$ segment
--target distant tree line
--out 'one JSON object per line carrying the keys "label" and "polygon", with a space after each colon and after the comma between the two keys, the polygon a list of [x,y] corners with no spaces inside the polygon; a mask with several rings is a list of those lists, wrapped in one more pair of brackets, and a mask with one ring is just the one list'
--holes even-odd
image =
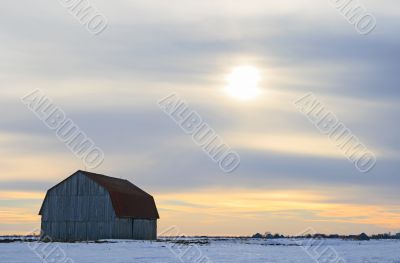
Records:
{"label": "distant tree line", "polygon": [[365,240],[392,239],[399,239],[400,241],[400,233],[395,234],[387,233],[381,234],[377,234],[369,236],[367,234],[363,233],[362,233],[358,235],[350,235],[328,234],[330,235],[317,233],[315,234],[309,234],[302,236],[285,236],[279,233],[273,234],[269,232],[267,232],[264,234],[257,233],[252,236],[252,238],[269,239],[292,238],[325,239],[333,239],[356,240]]}

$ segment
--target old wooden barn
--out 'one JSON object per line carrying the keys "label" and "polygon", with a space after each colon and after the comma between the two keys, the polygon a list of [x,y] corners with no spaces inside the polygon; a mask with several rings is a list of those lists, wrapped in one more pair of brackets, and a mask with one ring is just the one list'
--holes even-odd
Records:
{"label": "old wooden barn", "polygon": [[106,239],[128,239],[153,240],[157,238],[157,220],[159,216],[153,197],[128,181],[103,175],[82,171],[77,171],[66,179],[55,186],[48,190],[39,213],[42,217],[41,220],[42,238],[48,237],[53,241],[80,241]]}

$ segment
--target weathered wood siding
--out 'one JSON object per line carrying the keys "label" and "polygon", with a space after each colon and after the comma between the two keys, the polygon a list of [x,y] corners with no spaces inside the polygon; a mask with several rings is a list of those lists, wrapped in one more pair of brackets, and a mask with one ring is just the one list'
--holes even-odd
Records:
{"label": "weathered wood siding", "polygon": [[80,241],[104,239],[138,239],[151,240],[156,239],[157,233],[157,220],[150,220],[126,218],[120,218],[116,217],[109,194],[104,188],[93,181],[86,176],[78,173],[49,191],[43,205],[42,216],[42,237],[48,236],[54,241]]}

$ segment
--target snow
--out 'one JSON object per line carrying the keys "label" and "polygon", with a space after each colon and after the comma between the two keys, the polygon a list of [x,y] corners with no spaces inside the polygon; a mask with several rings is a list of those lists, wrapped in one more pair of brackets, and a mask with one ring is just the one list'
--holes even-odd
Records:
{"label": "snow", "polygon": [[[352,263],[400,263],[400,240],[349,241],[326,239],[315,241],[319,243],[310,246],[309,240],[294,240],[290,239],[262,240],[248,239],[184,238],[178,244],[173,241],[165,239],[157,242],[143,241],[108,241],[104,243],[50,243],[28,242],[0,243],[0,263],[38,263],[42,262],[55,263],[90,263],[94,262],[103,263],[128,263],[132,262],[145,263],[177,263],[238,262],[271,263],[275,262],[284,263],[321,263],[330,262],[341,263],[345,262]],[[313,256],[316,250],[322,251],[328,248],[337,253],[339,257],[335,260],[322,258],[315,260]],[[197,257],[190,259],[189,255],[179,257],[179,253],[189,248],[194,253],[202,253],[202,258]],[[44,261],[46,253],[50,256]]]}

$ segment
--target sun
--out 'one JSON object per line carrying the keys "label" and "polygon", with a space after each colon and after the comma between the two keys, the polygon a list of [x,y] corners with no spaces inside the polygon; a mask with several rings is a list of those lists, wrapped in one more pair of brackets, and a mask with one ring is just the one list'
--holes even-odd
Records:
{"label": "sun", "polygon": [[259,70],[253,66],[246,65],[240,66],[234,68],[227,78],[228,83],[225,90],[229,95],[239,100],[250,100],[256,98],[261,92],[261,91],[258,85],[261,79]]}

